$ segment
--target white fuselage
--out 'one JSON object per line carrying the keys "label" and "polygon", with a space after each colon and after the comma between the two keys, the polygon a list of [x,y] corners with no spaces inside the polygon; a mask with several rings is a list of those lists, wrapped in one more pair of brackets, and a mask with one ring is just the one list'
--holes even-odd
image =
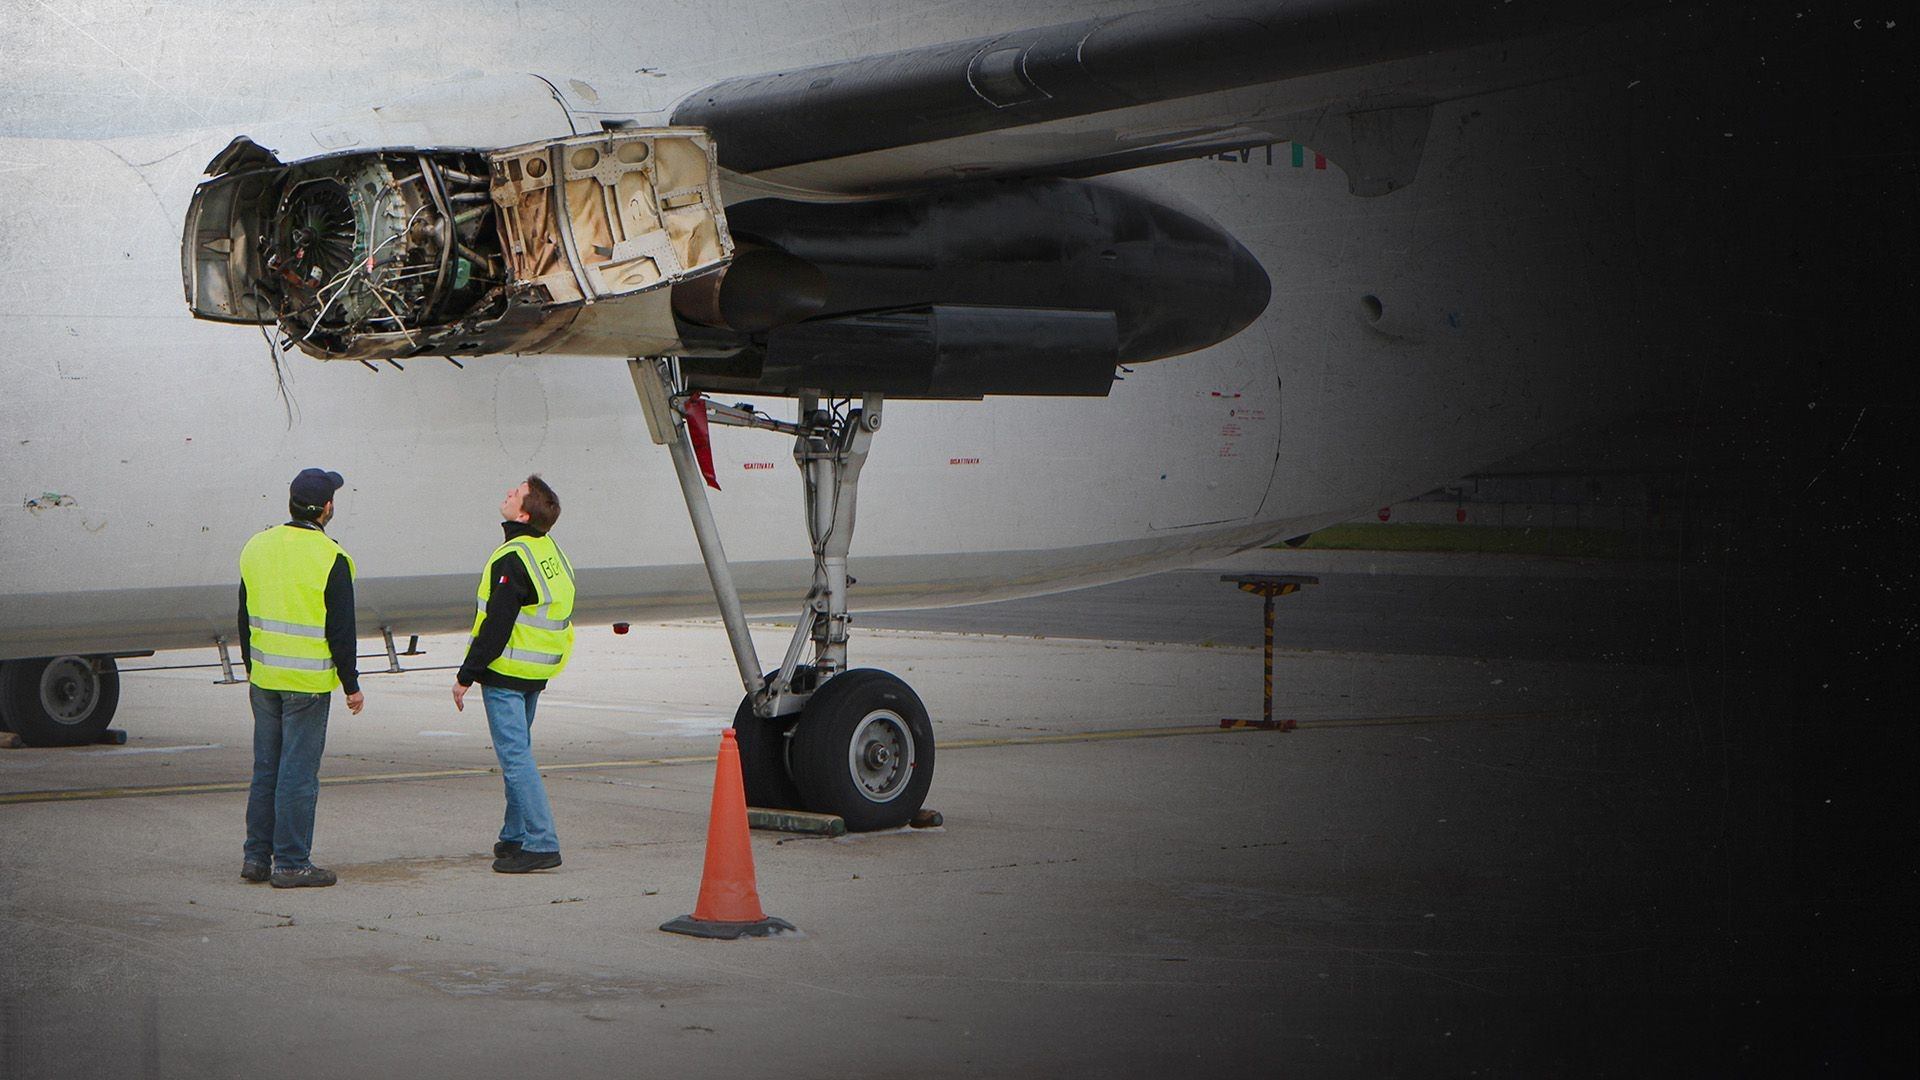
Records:
{"label": "white fuselage", "polygon": [[[1612,181],[1609,164],[1632,151],[1596,75],[1438,105],[1416,184],[1378,199],[1351,196],[1338,164],[1292,166],[1289,148],[1156,167],[1103,180],[1207,213],[1258,255],[1272,281],[1272,301],[1258,323],[1214,349],[1137,367],[1104,399],[996,399],[967,403],[890,402],[862,480],[852,564],[855,609],[972,602],[1122,578],[1313,530],[1466,473],[1642,394],[1640,344],[1613,324],[1629,295],[1639,239],[1612,229],[1628,183]],[[0,658],[192,646],[234,634],[235,558],[251,533],[285,519],[286,481],[307,465],[345,474],[331,532],[358,560],[361,634],[444,632],[472,619],[474,573],[498,540],[495,510],[504,491],[532,471],[547,477],[564,501],[556,536],[579,571],[581,619],[601,622],[711,611],[712,599],[666,452],[651,443],[625,367],[618,359],[547,356],[405,361],[405,371],[283,357],[284,401],[267,340],[258,329],[193,320],[181,300],[180,226],[201,168],[234,134],[251,134],[289,160],[326,150],[284,141],[317,125],[237,126],[115,139],[7,138],[0,152],[0,360]],[[716,429],[714,509],[749,610],[794,609],[809,580],[807,541],[789,439],[768,433]],[[812,56],[851,55],[876,46],[855,25],[811,40]],[[983,31],[966,19],[895,31],[885,48]],[[734,60],[736,71],[805,60],[791,52]],[[558,131],[535,110],[515,120],[538,138]],[[790,419],[790,401],[759,404]]]}

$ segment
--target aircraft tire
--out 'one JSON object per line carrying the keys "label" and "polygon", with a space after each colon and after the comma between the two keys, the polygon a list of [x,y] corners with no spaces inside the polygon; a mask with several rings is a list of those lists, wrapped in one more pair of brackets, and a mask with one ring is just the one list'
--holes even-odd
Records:
{"label": "aircraft tire", "polygon": [[11,728],[28,747],[84,746],[97,740],[112,719],[119,701],[120,685],[116,662],[110,657],[67,656],[10,660],[0,667],[0,711]]}
{"label": "aircraft tire", "polygon": [[807,810],[841,816],[850,832],[903,827],[922,806],[933,777],[934,741],[929,717],[918,695],[900,678],[878,669],[855,669],[830,678],[810,699],[792,738],[790,754],[794,779]]}
{"label": "aircraft tire", "polygon": [[[4,700],[0,698],[0,733],[6,733],[12,730],[6,718],[6,708]],[[0,661],[0,677],[4,677],[5,665],[5,661]]]}
{"label": "aircraft tire", "polygon": [[748,805],[768,809],[799,809],[803,807],[801,796],[791,776],[788,759],[788,739],[784,732],[793,722],[793,717],[766,719],[753,714],[751,695],[744,695],[732,724],[741,761],[743,786]]}

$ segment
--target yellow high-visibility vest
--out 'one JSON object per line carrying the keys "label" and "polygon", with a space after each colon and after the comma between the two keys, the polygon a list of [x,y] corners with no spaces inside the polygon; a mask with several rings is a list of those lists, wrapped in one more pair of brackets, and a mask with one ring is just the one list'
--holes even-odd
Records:
{"label": "yellow high-visibility vest", "polygon": [[537,591],[532,603],[521,606],[502,654],[487,666],[489,670],[517,678],[544,680],[558,675],[567,665],[574,639],[571,617],[575,598],[574,573],[566,557],[550,537],[529,535],[508,540],[495,550],[483,568],[477,593],[478,610],[471,633],[477,637],[484,620],[494,582],[491,570],[494,563],[504,555],[513,554],[525,564]]}
{"label": "yellow high-visibility vest", "polygon": [[[346,553],[336,542],[319,530],[282,524],[265,530],[250,538],[240,557],[241,578],[246,588],[249,623],[250,682],[265,689],[310,693],[329,693],[341,684],[325,636],[327,582],[336,559]],[[355,572],[353,560],[347,556],[350,575]]]}

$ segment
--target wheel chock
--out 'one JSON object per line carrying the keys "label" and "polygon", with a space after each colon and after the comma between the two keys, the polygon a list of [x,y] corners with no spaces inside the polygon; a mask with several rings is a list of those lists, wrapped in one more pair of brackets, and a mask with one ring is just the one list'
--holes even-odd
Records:
{"label": "wheel chock", "polygon": [[943,816],[936,810],[923,808],[915,813],[908,823],[910,827],[918,829],[938,827],[943,824]]}
{"label": "wheel chock", "polygon": [[[93,744],[116,745],[123,745],[129,740],[126,730],[109,728],[104,730],[93,740]],[[16,732],[0,731],[0,749],[21,749],[27,746]]]}
{"label": "wheel chock", "polygon": [[757,893],[740,760],[735,733],[730,729],[723,731],[717,763],[702,881],[694,912],[660,925],[662,931],[731,941],[743,936],[761,937],[795,929],[790,922],[765,915]]}
{"label": "wheel chock", "polygon": [[837,815],[811,813],[803,811],[753,807],[749,806],[746,811],[749,828],[754,829],[829,836],[834,837],[845,835],[847,831],[844,819]]}

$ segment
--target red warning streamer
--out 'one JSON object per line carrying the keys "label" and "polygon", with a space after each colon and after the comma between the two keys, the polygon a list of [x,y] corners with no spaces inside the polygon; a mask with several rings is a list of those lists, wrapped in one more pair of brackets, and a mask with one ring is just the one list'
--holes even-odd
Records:
{"label": "red warning streamer", "polygon": [[712,457],[707,412],[704,397],[697,394],[686,400],[684,412],[690,439],[698,463],[706,483],[715,490],[721,490],[716,477]]}

